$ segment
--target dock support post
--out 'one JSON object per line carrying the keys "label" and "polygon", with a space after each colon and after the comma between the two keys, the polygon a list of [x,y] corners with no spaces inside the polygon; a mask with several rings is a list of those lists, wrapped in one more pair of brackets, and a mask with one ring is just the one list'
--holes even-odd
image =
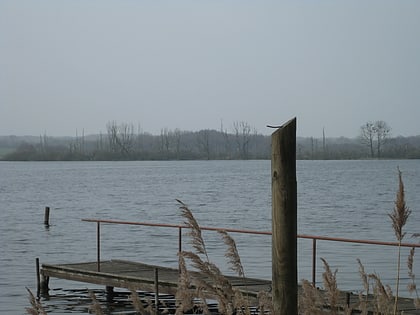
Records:
{"label": "dock support post", "polygon": [[155,291],[155,314],[158,315],[159,313],[159,294],[158,277],[158,268],[155,268],[154,271],[155,277],[154,281]]}
{"label": "dock support post", "polygon": [[39,299],[40,295],[41,284],[40,275],[40,271],[39,258],[36,258],[36,271],[37,287],[37,296]]}
{"label": "dock support post", "polygon": [[37,287],[37,295],[38,299],[40,296],[48,296],[49,288],[49,277],[42,274],[40,269],[40,265],[39,258],[36,258],[36,267]]}
{"label": "dock support post", "polygon": [[49,277],[47,276],[41,275],[40,288],[41,297],[42,296],[48,296],[49,290]]}
{"label": "dock support post", "polygon": [[297,194],[296,171],[296,117],[277,129],[272,135],[272,158],[271,165],[272,187],[272,289],[274,314],[279,315],[297,315],[297,298],[298,294],[297,279]]}
{"label": "dock support post", "polygon": [[97,271],[99,272],[101,271],[100,266],[101,264],[100,259],[100,253],[101,249],[100,248],[100,222],[97,222]]}
{"label": "dock support post", "polygon": [[114,297],[114,287],[110,286],[106,286],[106,296],[107,302],[111,303],[113,301]]}
{"label": "dock support post", "polygon": [[50,207],[45,207],[44,218],[44,225],[47,227],[49,227],[49,219],[50,211]]}

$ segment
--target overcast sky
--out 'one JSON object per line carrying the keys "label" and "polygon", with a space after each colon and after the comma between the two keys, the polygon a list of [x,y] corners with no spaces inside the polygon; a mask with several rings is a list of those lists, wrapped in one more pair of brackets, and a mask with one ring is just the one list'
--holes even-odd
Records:
{"label": "overcast sky", "polygon": [[159,134],[162,128],[187,130],[220,129],[221,123],[230,132],[234,122],[245,121],[261,133],[270,134],[267,124],[279,124],[297,116],[298,135],[321,137],[323,128],[327,136],[358,137],[361,125],[368,121],[383,120],[390,125],[394,136],[420,135],[420,1],[400,0],[396,1],[376,0],[367,1],[193,0],[150,1],[136,0],[69,0],[31,1],[0,0],[0,135],[70,135],[106,132],[106,122],[132,123],[148,133]]}

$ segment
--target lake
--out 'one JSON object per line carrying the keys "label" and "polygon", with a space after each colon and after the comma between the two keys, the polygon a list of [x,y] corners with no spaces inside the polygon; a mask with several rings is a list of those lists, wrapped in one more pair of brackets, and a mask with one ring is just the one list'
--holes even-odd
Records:
{"label": "lake", "polygon": [[[140,161],[136,162],[0,162],[0,195],[1,205],[0,238],[2,253],[0,257],[0,314],[23,314],[29,305],[25,286],[36,292],[35,258],[39,257],[41,263],[63,263],[96,260],[96,227],[94,223],[82,222],[81,218],[93,218],[162,223],[183,223],[176,199],[180,199],[188,205],[201,225],[270,231],[271,227],[271,190],[270,161]],[[406,202],[412,213],[406,226],[406,242],[419,242],[410,235],[420,231],[420,160],[362,161],[297,161],[298,198],[298,233],[357,239],[396,241],[388,214],[392,211],[398,186],[397,167],[401,169],[405,186]],[[147,227],[104,225],[102,229],[102,259],[118,258],[175,267],[177,263],[177,230]],[[394,286],[397,248],[390,247],[318,241],[318,256],[326,259],[333,270],[337,269],[339,289],[358,291],[363,288],[358,273],[357,257],[361,259],[368,273],[376,272],[386,284]],[[246,276],[271,279],[271,240],[269,236],[259,236],[232,234],[236,241]],[[54,279],[50,279],[51,299],[42,303],[54,314],[85,314],[89,301],[84,294],[78,292],[88,288],[103,289],[89,284]],[[229,271],[223,256],[225,247],[215,232],[205,232],[204,237],[212,260],[225,272]],[[311,240],[298,240],[299,279],[311,279]],[[408,296],[405,288],[408,280],[406,264],[408,249],[403,249],[402,294]],[[51,207],[49,229],[43,226],[45,206]],[[319,258],[317,264],[317,281],[322,285],[321,276],[323,269]],[[420,259],[414,258],[415,273],[420,275]]]}

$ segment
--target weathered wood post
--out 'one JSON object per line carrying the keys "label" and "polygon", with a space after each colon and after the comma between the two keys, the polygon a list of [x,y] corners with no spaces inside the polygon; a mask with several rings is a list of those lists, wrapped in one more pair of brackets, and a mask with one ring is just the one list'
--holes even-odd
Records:
{"label": "weathered wood post", "polygon": [[297,194],[296,171],[296,118],[294,118],[279,128],[272,134],[272,160],[271,165],[272,187],[272,294],[273,298],[274,314],[279,315],[297,315],[297,304],[298,289],[297,282]]}
{"label": "weathered wood post", "polygon": [[37,296],[39,299],[40,295],[41,285],[40,270],[40,267],[39,258],[36,258],[36,270],[37,286]]}
{"label": "weathered wood post", "polygon": [[45,207],[44,216],[44,225],[47,227],[49,227],[49,221],[50,211],[50,207]]}

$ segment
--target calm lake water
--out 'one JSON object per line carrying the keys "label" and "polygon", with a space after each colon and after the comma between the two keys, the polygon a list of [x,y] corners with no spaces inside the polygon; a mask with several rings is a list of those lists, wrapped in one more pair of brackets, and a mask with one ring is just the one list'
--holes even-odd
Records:
{"label": "calm lake water", "polygon": [[[26,287],[36,291],[35,258],[39,256],[41,263],[63,263],[96,260],[96,224],[83,222],[81,218],[94,218],[163,223],[182,223],[176,198],[188,204],[201,225],[271,231],[271,192],[270,161],[174,161],[163,162],[0,162],[0,198],[1,202],[0,239],[1,248],[0,263],[0,314],[24,314],[28,303]],[[393,161],[297,161],[298,195],[298,233],[349,238],[394,241],[395,237],[388,214],[392,211],[398,186],[397,167],[403,172],[406,194],[406,201],[412,212],[406,227],[406,242],[416,242],[420,240],[410,238],[411,233],[420,232],[420,160],[397,160]],[[118,258],[172,266],[177,266],[177,230],[157,228],[104,225],[102,229],[102,259]],[[396,258],[396,248],[320,241],[318,245],[318,257],[325,257],[333,270],[338,269],[339,288],[347,290],[362,290],[356,258],[361,258],[368,273],[377,272],[385,284],[394,285]],[[271,237],[231,234],[236,239],[247,276],[271,279]],[[88,288],[103,289],[89,284],[50,279],[51,299],[43,303],[52,314],[85,314],[89,301],[81,290]],[[299,279],[311,279],[311,240],[298,240]],[[214,232],[206,232],[204,236],[212,259],[224,272],[229,272],[223,257],[225,247]],[[403,249],[402,288],[407,285],[406,259],[409,249]],[[47,230],[43,224],[45,206],[51,207],[50,226]],[[415,272],[420,275],[420,258],[415,257]],[[318,259],[317,280],[321,282],[322,266]]]}

